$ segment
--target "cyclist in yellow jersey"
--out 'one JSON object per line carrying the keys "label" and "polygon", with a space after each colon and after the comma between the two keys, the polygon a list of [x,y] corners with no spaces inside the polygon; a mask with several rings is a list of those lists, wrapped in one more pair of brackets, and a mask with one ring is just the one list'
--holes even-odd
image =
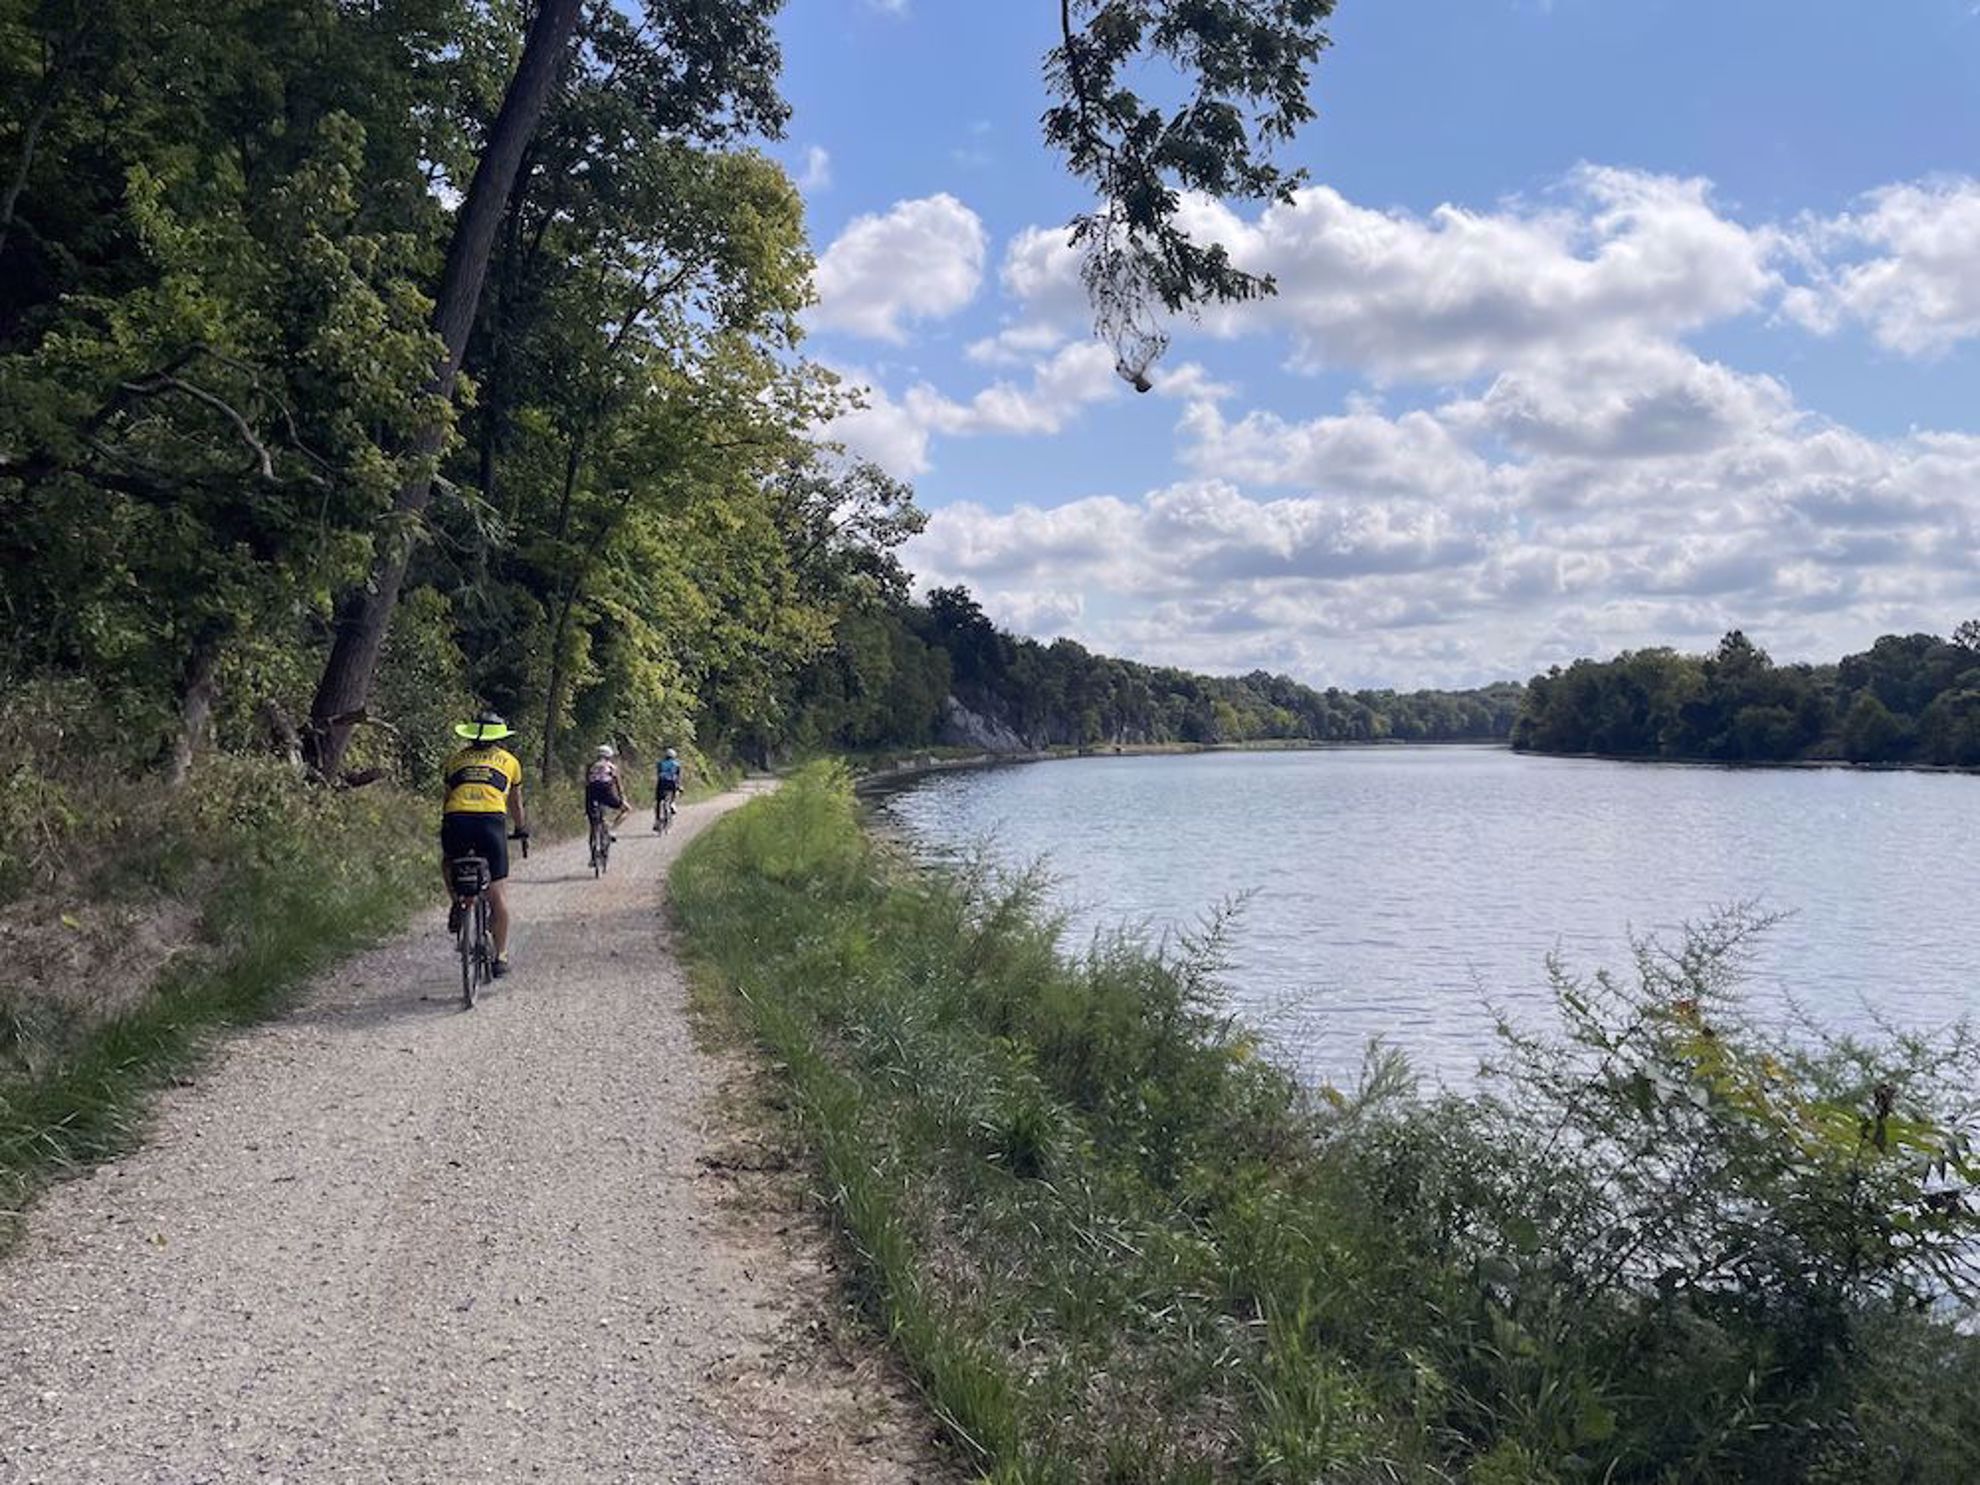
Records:
{"label": "cyclist in yellow jersey", "polygon": [[[441,833],[444,872],[446,860],[468,855],[478,855],[490,865],[490,924],[496,955],[493,971],[498,978],[509,970],[506,952],[509,924],[504,885],[508,872],[508,821],[514,819],[517,837],[528,838],[522,795],[522,772],[518,760],[498,743],[514,734],[501,717],[493,712],[483,712],[472,722],[456,725],[454,732],[468,743],[447,760],[442,770],[445,787]],[[449,932],[457,930],[461,906],[456,902],[449,920]]]}

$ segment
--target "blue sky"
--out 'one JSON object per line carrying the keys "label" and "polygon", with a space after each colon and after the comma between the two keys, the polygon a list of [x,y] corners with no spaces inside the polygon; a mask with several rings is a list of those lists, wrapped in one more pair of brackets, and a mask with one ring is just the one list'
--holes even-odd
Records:
{"label": "blue sky", "polygon": [[1821,0],[1344,0],[1316,86],[1320,116],[1288,154],[1313,180],[1293,208],[1198,204],[1200,228],[1282,282],[1278,301],[1177,326],[1153,396],[1131,395],[1087,332],[1061,225],[1085,200],[1039,142],[1040,60],[1057,19],[1047,0],[792,0],[783,23],[793,123],[780,155],[804,186],[821,275],[808,350],[868,389],[868,407],[832,433],[914,482],[933,520],[908,557],[924,581],[967,581],[1012,628],[1209,670],[1280,669],[1319,683],[1455,684],[1525,673],[1572,656],[1658,642],[1699,648],[1739,624],[1784,659],[1835,655],[1889,629],[1946,629],[1980,610],[1980,182],[1980,2],[1911,0],[1873,10]]}

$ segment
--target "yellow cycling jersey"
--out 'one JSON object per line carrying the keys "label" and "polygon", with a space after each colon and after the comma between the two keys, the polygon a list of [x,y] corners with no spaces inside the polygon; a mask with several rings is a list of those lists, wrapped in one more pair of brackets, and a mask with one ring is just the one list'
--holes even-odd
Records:
{"label": "yellow cycling jersey", "polygon": [[443,813],[506,813],[509,792],[520,784],[522,775],[519,761],[502,747],[491,745],[478,745],[461,749],[447,760],[443,772],[446,789]]}

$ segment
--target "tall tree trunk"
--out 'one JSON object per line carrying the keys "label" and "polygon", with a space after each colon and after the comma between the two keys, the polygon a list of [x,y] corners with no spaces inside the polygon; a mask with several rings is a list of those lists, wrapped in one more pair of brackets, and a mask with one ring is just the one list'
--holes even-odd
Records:
{"label": "tall tree trunk", "polygon": [[[452,397],[498,228],[526,148],[539,123],[550,89],[566,59],[583,0],[541,0],[518,64],[457,217],[435,305],[433,323],[445,350],[429,391],[445,400]],[[423,513],[430,499],[434,469],[445,442],[445,423],[437,418],[415,432],[407,452],[416,471],[400,489],[394,502],[395,530],[375,562],[371,583],[343,605],[330,654],[312,705],[308,741],[314,766],[326,777],[335,776],[356,719],[365,709],[410,557],[409,518]]]}
{"label": "tall tree trunk", "polygon": [[189,658],[181,698],[181,716],[179,729],[173,740],[167,761],[165,782],[168,790],[176,791],[183,786],[189,776],[192,764],[206,738],[217,693],[217,674],[222,647],[216,637],[198,642]]}

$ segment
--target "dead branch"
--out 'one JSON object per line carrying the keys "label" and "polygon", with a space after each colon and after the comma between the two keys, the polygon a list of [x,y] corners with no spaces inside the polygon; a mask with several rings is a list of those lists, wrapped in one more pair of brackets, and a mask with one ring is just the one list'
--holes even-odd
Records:
{"label": "dead branch", "polygon": [[271,481],[275,479],[272,457],[244,416],[219,396],[173,375],[161,375],[147,382],[127,382],[120,384],[121,390],[137,395],[153,395],[170,390],[176,390],[194,398],[219,412],[231,422],[240,437],[253,453],[260,478]]}

